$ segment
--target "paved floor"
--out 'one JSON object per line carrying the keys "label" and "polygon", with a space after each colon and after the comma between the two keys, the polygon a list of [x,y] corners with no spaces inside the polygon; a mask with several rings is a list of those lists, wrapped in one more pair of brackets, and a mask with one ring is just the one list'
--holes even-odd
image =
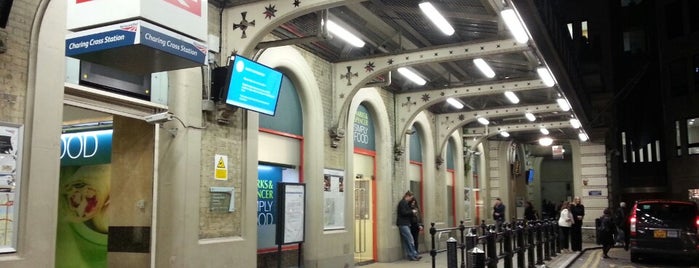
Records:
{"label": "paved floor", "polygon": [[[420,256],[424,257],[419,261],[414,261],[402,260],[390,263],[375,263],[363,266],[360,267],[364,268],[393,268],[397,267],[408,268],[427,268],[432,267],[432,260],[428,252]],[[585,251],[581,252],[576,252],[565,254],[558,254],[556,257],[549,261],[545,262],[544,267],[554,268],[565,267],[569,264],[575,261],[578,255],[582,255]],[[439,253],[435,259],[435,267],[443,268],[447,267],[446,253]],[[588,249],[595,249],[599,246],[592,244],[583,244],[583,248]],[[502,261],[498,263],[498,268],[504,268],[504,264]]]}

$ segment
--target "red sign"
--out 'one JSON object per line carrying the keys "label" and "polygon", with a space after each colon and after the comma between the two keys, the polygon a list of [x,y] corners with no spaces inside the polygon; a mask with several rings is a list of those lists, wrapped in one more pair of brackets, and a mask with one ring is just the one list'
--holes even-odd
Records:
{"label": "red sign", "polygon": [[[199,0],[163,0],[183,9],[189,12],[198,16],[201,16],[202,4]],[[80,1],[85,1],[83,0],[77,0]]]}
{"label": "red sign", "polygon": [[93,1],[91,0],[76,0],[76,4],[82,3],[84,2]]}

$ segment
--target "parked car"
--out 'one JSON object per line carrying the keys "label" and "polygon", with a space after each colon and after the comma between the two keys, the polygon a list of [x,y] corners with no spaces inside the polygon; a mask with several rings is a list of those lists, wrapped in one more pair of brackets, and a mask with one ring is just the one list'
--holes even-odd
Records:
{"label": "parked car", "polygon": [[696,203],[687,201],[663,200],[644,200],[636,202],[631,211],[629,220],[630,224],[630,257],[632,262],[637,262],[640,258],[648,256],[679,257],[699,261],[699,211]]}

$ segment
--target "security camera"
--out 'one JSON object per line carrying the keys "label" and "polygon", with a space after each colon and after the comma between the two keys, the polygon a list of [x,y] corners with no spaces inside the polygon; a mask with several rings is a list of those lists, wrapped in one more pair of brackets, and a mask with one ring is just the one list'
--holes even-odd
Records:
{"label": "security camera", "polygon": [[172,120],[173,116],[173,114],[169,112],[161,112],[163,113],[159,113],[146,116],[144,118],[145,121],[152,124],[158,124],[167,122]]}

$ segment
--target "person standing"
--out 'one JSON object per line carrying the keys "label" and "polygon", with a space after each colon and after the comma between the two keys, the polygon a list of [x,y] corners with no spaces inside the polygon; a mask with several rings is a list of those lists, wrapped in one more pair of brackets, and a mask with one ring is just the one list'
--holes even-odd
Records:
{"label": "person standing", "polygon": [[537,218],[537,216],[532,204],[530,201],[526,201],[525,204],[524,216],[525,220],[530,221],[536,220]]}
{"label": "person standing", "polygon": [[411,222],[411,233],[413,237],[414,243],[415,251],[419,253],[419,233],[423,230],[424,226],[422,222],[420,209],[416,199],[414,198],[410,201],[410,205],[412,209],[414,215]]}
{"label": "person standing", "polygon": [[624,247],[624,249],[628,251],[629,241],[629,230],[628,213],[625,202],[620,202],[619,208],[616,211],[614,215],[614,224],[616,225],[617,237],[616,242],[621,243]]}
{"label": "person standing", "polygon": [[563,253],[569,253],[570,251],[569,246],[569,242],[570,230],[574,220],[572,215],[569,210],[570,202],[566,201],[561,205],[561,210],[559,214],[558,224],[560,228],[560,237],[559,241],[562,254]]}
{"label": "person standing", "polygon": [[611,211],[609,208],[605,208],[602,216],[600,220],[600,225],[598,229],[599,240],[602,246],[603,252],[603,258],[610,258],[608,255],[609,250],[613,247],[614,243],[614,233],[616,233],[616,228],[612,218]]}
{"label": "person standing", "polygon": [[505,212],[506,208],[499,197],[495,199],[495,203],[493,207],[493,219],[495,220],[497,228],[499,229],[501,225],[505,220]]}
{"label": "person standing", "polygon": [[581,199],[578,195],[574,199],[574,203],[570,206],[569,210],[573,217],[574,222],[571,226],[570,234],[571,240],[571,249],[574,251],[582,251],[582,231],[581,233],[583,220],[585,214],[585,210],[584,205],[581,204]]}
{"label": "person standing", "polygon": [[408,190],[398,204],[397,209],[397,215],[396,224],[399,230],[403,246],[404,251],[407,258],[412,261],[417,261],[421,259],[421,258],[415,249],[414,239],[411,233],[410,228],[411,223],[413,218],[415,214],[410,206],[410,202],[414,199],[413,193]]}

